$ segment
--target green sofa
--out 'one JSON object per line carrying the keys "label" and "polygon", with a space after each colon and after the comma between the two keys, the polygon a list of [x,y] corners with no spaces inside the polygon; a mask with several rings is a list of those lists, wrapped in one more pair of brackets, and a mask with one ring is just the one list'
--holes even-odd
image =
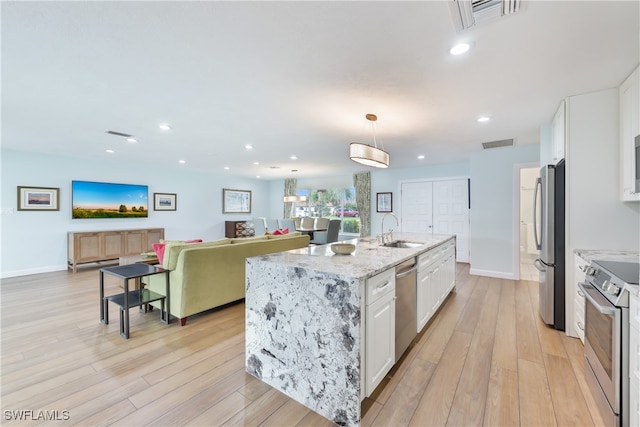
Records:
{"label": "green sofa", "polygon": [[[309,236],[295,232],[284,235],[269,235],[247,238],[230,239],[226,238],[210,242],[185,244],[181,243],[168,243],[165,247],[162,267],[170,270],[170,314],[179,319],[181,325],[186,324],[186,317],[245,298],[245,259],[250,257],[307,247],[309,243]],[[161,294],[165,293],[164,275],[155,275],[143,278],[148,289]]]}

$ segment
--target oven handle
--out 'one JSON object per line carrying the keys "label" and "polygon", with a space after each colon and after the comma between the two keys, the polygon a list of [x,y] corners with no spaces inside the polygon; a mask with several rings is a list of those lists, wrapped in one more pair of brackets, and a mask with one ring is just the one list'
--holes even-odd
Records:
{"label": "oven handle", "polygon": [[[612,307],[608,301],[591,285],[586,283],[580,282],[578,285],[585,295],[585,298],[601,313],[605,315],[613,316],[617,313],[615,307]],[[603,300],[604,304],[596,300],[598,299]]]}

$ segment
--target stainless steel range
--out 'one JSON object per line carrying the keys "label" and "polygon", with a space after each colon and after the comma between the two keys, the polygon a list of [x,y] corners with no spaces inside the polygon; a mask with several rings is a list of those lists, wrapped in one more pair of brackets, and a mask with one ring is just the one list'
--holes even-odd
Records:
{"label": "stainless steel range", "polygon": [[586,271],[586,283],[579,284],[586,297],[585,312],[585,364],[586,376],[594,398],[598,404],[599,410],[607,426],[629,426],[629,292],[624,289],[626,285],[638,286],[640,271],[640,263],[631,262],[597,261],[592,262]]}

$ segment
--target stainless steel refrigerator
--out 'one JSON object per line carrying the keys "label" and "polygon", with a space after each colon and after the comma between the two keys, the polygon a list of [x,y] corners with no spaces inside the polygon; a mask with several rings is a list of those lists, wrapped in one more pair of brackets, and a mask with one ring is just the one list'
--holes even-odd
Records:
{"label": "stainless steel refrigerator", "polygon": [[540,271],[539,296],[539,312],[544,322],[558,330],[565,330],[565,161],[561,160],[557,165],[545,165],[541,169],[534,194],[534,233],[537,247],[540,251],[540,258],[535,260],[534,265]]}

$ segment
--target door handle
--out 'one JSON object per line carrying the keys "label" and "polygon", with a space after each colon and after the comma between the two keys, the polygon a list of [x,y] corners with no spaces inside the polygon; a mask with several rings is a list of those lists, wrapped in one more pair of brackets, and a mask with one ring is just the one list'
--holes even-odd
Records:
{"label": "door handle", "polygon": [[[533,219],[534,237],[535,245],[537,250],[541,250],[541,244],[542,236],[540,236],[540,240],[538,240],[538,234],[536,217],[537,209],[537,204],[539,189],[541,190],[541,178],[536,178],[536,184],[534,193],[533,208]],[[541,213],[540,219],[542,222],[542,211]]]}
{"label": "door handle", "polygon": [[[585,295],[585,298],[602,314],[610,316],[614,316],[616,313],[616,308],[606,304],[610,304],[606,299],[599,294],[592,285],[580,282],[578,285]],[[597,299],[604,300],[604,303],[597,301]],[[591,294],[593,292],[596,294]],[[592,289],[593,291],[589,291]]]}
{"label": "door handle", "polygon": [[542,264],[540,259],[536,259],[533,264],[536,269],[541,272],[546,272],[546,268]]}

